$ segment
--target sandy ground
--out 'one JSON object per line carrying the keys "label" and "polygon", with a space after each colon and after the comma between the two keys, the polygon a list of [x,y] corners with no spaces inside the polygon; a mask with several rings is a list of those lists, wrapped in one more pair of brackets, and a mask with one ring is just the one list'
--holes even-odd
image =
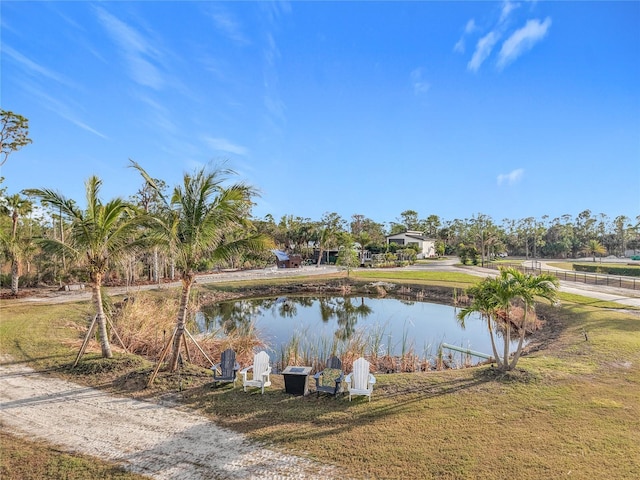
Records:
{"label": "sandy ground", "polygon": [[[336,469],[317,464],[309,460],[268,449],[249,441],[241,435],[221,428],[197,415],[173,406],[114,397],[98,390],[81,386],[43,374],[36,373],[24,365],[13,362],[8,356],[0,356],[0,424],[14,433],[42,439],[70,450],[117,462],[134,472],[144,474],[157,479],[276,479],[341,478]],[[619,302],[623,305],[640,306],[640,292],[589,286],[561,281],[561,291],[572,291],[595,298]],[[290,276],[329,273],[333,268],[307,267],[303,269],[287,270],[269,269],[262,271],[239,272],[202,276],[197,279],[201,283],[280,276]],[[52,298],[27,298],[16,301],[33,302],[75,301],[90,297],[89,291],[59,294]],[[457,270],[452,260],[414,268]],[[472,270],[479,275],[492,275],[496,272],[478,268]]]}
{"label": "sandy ground", "polygon": [[79,452],[119,463],[132,472],[143,474],[156,479],[295,479],[338,478],[337,471],[302,458],[277,452],[248,441],[244,436],[221,428],[199,416],[176,407],[110,396],[106,393],[35,372],[21,364],[12,362],[10,358],[3,355],[0,359],[0,421],[3,427],[16,434],[42,439],[71,451]]}

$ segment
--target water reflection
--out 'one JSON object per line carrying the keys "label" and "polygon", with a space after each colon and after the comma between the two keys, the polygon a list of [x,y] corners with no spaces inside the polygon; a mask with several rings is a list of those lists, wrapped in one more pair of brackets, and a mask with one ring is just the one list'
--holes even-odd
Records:
{"label": "water reflection", "polygon": [[402,355],[409,351],[425,357],[433,356],[442,342],[486,353],[491,353],[490,339],[479,316],[469,318],[464,329],[458,324],[455,307],[418,301],[411,301],[388,298],[304,296],[282,296],[274,298],[247,299],[218,303],[203,307],[199,322],[202,332],[212,332],[220,330],[225,334],[246,332],[255,327],[262,333],[273,352],[277,352],[294,336],[304,332],[307,341],[325,345],[349,342],[358,332],[366,332],[368,336],[367,344],[371,354]]}

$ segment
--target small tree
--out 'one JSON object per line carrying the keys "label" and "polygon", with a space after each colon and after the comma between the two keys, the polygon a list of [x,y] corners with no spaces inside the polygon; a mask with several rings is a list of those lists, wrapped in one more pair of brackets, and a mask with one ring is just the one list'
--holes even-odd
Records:
{"label": "small tree", "polygon": [[[463,327],[466,318],[473,313],[479,313],[487,322],[487,326],[490,334],[493,353],[499,370],[504,371],[514,370],[521,355],[528,324],[528,313],[533,311],[535,298],[540,297],[555,303],[557,293],[556,289],[559,283],[556,277],[548,274],[536,275],[527,275],[513,268],[502,268],[497,278],[485,278],[480,283],[469,288],[467,292],[472,298],[471,304],[459,312],[458,317]],[[521,302],[524,306],[524,318],[520,321],[514,320],[512,313],[515,302]],[[519,341],[512,360],[510,361],[511,328],[516,328]],[[496,329],[501,329],[503,340],[503,354],[499,356],[495,343],[494,333]]]}
{"label": "small tree", "polygon": [[0,109],[0,141],[1,145],[0,162],[1,167],[7,160],[9,155],[14,152],[19,150],[26,145],[33,142],[28,135],[28,119],[11,111]]}
{"label": "small tree", "polygon": [[344,245],[340,247],[336,264],[341,267],[347,271],[347,277],[349,277],[351,269],[357,268],[360,264],[360,257],[356,249],[352,243],[348,245]]}

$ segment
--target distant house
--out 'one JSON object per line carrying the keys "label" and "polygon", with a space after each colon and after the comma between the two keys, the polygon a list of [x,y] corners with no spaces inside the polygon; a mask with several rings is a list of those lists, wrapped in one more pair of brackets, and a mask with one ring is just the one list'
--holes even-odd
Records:
{"label": "distant house", "polygon": [[290,255],[283,251],[277,250],[272,250],[277,260],[277,268],[297,268],[301,267],[302,259],[300,255]]}
{"label": "distant house", "polygon": [[435,239],[426,237],[422,232],[418,231],[407,230],[405,232],[387,236],[386,237],[387,244],[396,244],[403,247],[407,247],[411,245],[416,245],[418,248],[417,258],[419,259],[436,256],[435,243]]}

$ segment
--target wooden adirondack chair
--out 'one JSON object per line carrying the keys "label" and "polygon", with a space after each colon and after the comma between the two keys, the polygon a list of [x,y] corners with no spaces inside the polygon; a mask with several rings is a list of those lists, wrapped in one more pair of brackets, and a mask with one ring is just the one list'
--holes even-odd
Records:
{"label": "wooden adirondack chair", "polygon": [[[261,351],[254,355],[253,365],[246,367],[240,371],[243,377],[243,388],[246,393],[246,387],[249,386],[261,388],[261,393],[264,394],[264,388],[271,385],[270,379],[271,367],[269,364],[269,356],[265,351]],[[251,379],[248,378],[248,372],[252,370],[253,374]]]}
{"label": "wooden adirondack chair", "polygon": [[349,393],[349,399],[351,402],[352,395],[361,395],[369,397],[369,402],[371,399],[371,395],[373,391],[373,387],[376,382],[375,376],[370,373],[370,363],[360,356],[353,364],[353,372],[348,374],[345,378],[345,382]]}
{"label": "wooden adirondack chair", "polygon": [[317,396],[319,397],[320,393],[326,393],[334,396],[343,391],[342,387],[342,383],[344,379],[344,374],[342,368],[342,363],[340,359],[335,356],[331,356],[327,361],[324,370],[316,373],[314,376],[316,387]]}
{"label": "wooden adirondack chair", "polygon": [[213,373],[214,383],[214,387],[221,383],[228,383],[232,382],[234,387],[237,377],[237,373],[240,368],[239,364],[236,360],[236,355],[235,351],[231,349],[227,349],[221,353],[221,361],[211,367]]}

